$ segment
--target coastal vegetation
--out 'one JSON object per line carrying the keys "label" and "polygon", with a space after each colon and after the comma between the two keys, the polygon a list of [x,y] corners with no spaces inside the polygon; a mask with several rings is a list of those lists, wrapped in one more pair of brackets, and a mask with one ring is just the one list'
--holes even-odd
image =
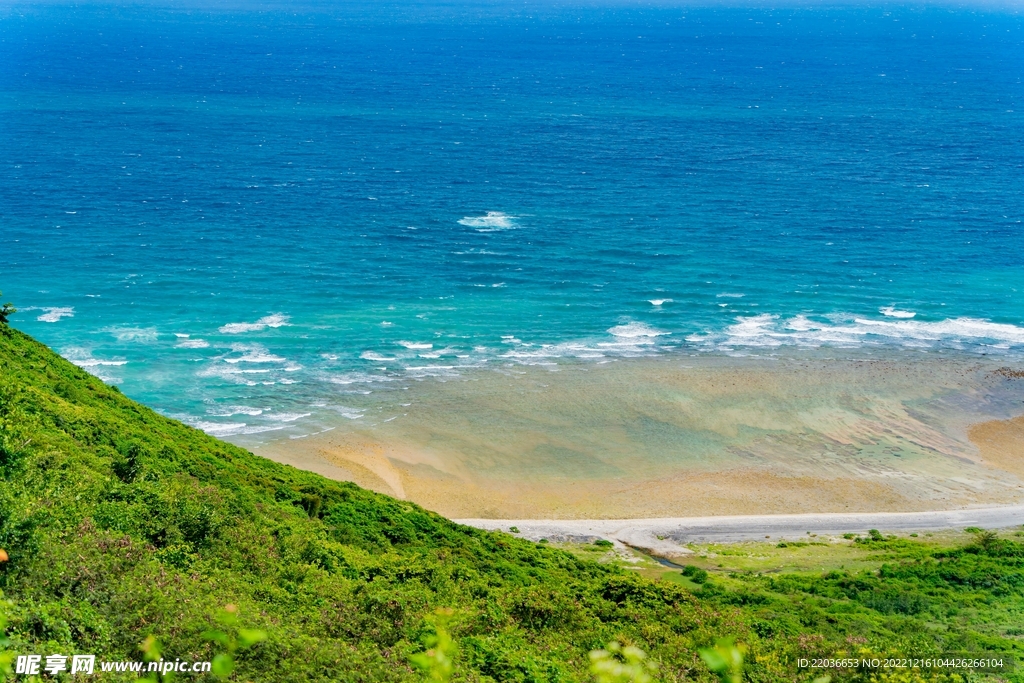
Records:
{"label": "coastal vegetation", "polygon": [[[11,675],[14,654],[95,654],[99,660],[203,660],[216,664],[208,674],[179,674],[179,680],[297,681],[505,681],[682,680],[814,681],[826,673],[834,680],[968,680],[982,675],[1023,682],[1019,673],[970,674],[937,669],[886,671],[844,668],[824,671],[798,667],[799,659],[902,657],[963,653],[1021,655],[1024,608],[1024,543],[1011,533],[965,532],[954,538],[898,538],[881,533],[831,541],[820,539],[738,548],[699,547],[686,569],[633,570],[604,543],[569,548],[461,526],[412,504],[268,461],[141,406],[8,325],[0,324],[0,676]],[[135,680],[137,673],[96,673],[96,680]],[[795,554],[809,559],[808,565],[776,571]]]}
{"label": "coastal vegetation", "polygon": [[[9,324],[9,316],[17,312],[17,309],[10,302],[2,304],[0,307],[0,324]],[[1,291],[0,295],[2,295]]]}

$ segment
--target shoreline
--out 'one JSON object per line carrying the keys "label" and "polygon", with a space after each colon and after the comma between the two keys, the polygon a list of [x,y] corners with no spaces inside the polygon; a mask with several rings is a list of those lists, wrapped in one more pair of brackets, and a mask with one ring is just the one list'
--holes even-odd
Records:
{"label": "shoreline", "polygon": [[363,422],[349,421],[323,433],[262,444],[252,449],[265,457],[411,501],[453,519],[651,519],[746,514],[920,512],[968,506],[1024,503],[1024,416],[1019,415],[1024,382],[996,372],[993,365],[937,358],[796,360],[718,359],[704,364],[683,358],[632,359],[610,365],[520,369],[449,382],[425,382],[402,392],[401,403]]}
{"label": "shoreline", "polygon": [[[746,515],[608,520],[453,519],[456,523],[477,528],[508,533],[533,541],[586,542],[603,539],[669,559],[685,557],[692,554],[685,543],[806,540],[809,534],[824,535],[840,535],[846,533],[863,533],[876,528],[884,532],[941,531],[972,526],[993,529],[1024,525],[1024,504],[916,512],[846,513],[819,513],[764,515]],[[509,531],[513,526],[519,533]]]}

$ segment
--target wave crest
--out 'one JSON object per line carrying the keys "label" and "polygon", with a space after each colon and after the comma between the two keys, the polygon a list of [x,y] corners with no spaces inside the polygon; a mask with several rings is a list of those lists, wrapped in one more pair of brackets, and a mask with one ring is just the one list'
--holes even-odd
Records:
{"label": "wave crest", "polygon": [[518,228],[514,221],[516,216],[509,215],[499,211],[489,211],[483,216],[469,217],[465,217],[459,220],[458,223],[465,226],[475,228],[479,232],[494,232]]}
{"label": "wave crest", "polygon": [[41,309],[45,312],[37,317],[38,321],[50,323],[55,323],[65,317],[74,317],[74,307],[45,307]]}
{"label": "wave crest", "polygon": [[734,347],[767,348],[786,346],[854,348],[869,345],[896,345],[908,348],[978,348],[998,350],[1007,350],[1015,346],[1024,346],[1024,328],[1004,323],[997,323],[984,319],[963,317],[929,322],[906,318],[897,320],[833,316],[826,322],[812,320],[803,314],[788,318],[770,314],[736,318],[736,323],[726,328],[721,334],[711,333],[705,336],[693,335],[686,339],[701,346],[727,350]]}
{"label": "wave crest", "polygon": [[281,314],[273,314],[263,317],[252,323],[229,323],[220,327],[219,331],[224,334],[238,334],[248,332],[261,331],[267,328],[276,328],[288,325],[289,317]]}

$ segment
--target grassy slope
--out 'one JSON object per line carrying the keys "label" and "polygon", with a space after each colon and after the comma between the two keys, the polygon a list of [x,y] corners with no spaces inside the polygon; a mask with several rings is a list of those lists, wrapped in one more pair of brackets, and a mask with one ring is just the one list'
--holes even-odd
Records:
{"label": "grassy slope", "polygon": [[418,680],[405,661],[424,631],[423,617],[437,607],[458,607],[463,615],[456,629],[462,651],[460,668],[467,677],[506,680],[579,680],[585,672],[587,651],[614,637],[633,639],[652,650],[662,650],[680,673],[696,665],[691,641],[711,639],[718,620],[681,589],[658,585],[533,543],[461,527],[413,505],[267,461],[158,414],[130,400],[16,330],[0,329],[0,544],[11,556],[0,568],[0,588],[16,603],[12,634],[21,651],[93,652],[108,658],[141,658],[139,644],[147,634],[157,634],[171,657],[208,659],[212,651],[202,636],[220,605],[235,603],[246,626],[265,629],[271,637],[240,657],[241,680]]}
{"label": "grassy slope", "polygon": [[614,638],[640,645],[660,663],[663,681],[709,678],[694,649],[729,633],[750,644],[749,680],[810,680],[793,669],[794,654],[975,648],[1013,649],[1017,642],[996,631],[983,632],[950,612],[958,607],[990,620],[1018,613],[1024,582],[1024,546],[1008,541],[949,552],[901,541],[878,543],[878,551],[892,557],[881,571],[715,578],[699,587],[656,582],[549,547],[456,525],[414,505],[267,461],[142,407],[17,331],[0,324],[0,543],[11,559],[0,565],[0,588],[13,603],[9,632],[17,652],[94,653],[105,659],[141,659],[140,644],[151,633],[159,637],[169,658],[210,659],[217,650],[202,637],[221,605],[237,604],[243,625],[268,631],[269,639],[239,654],[238,681],[420,681],[406,660],[428,628],[423,618],[439,607],[456,607],[459,680],[586,681],[586,653]]}

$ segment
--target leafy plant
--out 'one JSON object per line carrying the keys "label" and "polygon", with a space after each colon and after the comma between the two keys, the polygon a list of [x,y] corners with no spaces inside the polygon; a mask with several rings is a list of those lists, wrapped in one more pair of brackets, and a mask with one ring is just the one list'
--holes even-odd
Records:
{"label": "leafy plant", "polygon": [[426,650],[409,657],[410,663],[425,674],[428,680],[439,683],[445,683],[450,679],[454,669],[454,659],[457,653],[457,647],[450,634],[448,626],[456,613],[451,609],[440,608],[425,619],[433,632],[427,634],[421,639]]}
{"label": "leafy plant", "polygon": [[981,531],[976,534],[974,545],[983,552],[990,552],[997,546],[999,541],[997,532],[992,531]]}
{"label": "leafy plant", "polygon": [[[18,310],[9,302],[3,304],[0,308],[0,324],[5,324],[5,325],[9,323],[8,317],[16,312]],[[1,291],[0,295],[2,295]]]}
{"label": "leafy plant", "polygon": [[11,665],[15,657],[15,653],[9,649],[11,642],[7,635],[8,615],[10,603],[4,599],[3,591],[0,591],[0,681],[4,681],[13,675]]}
{"label": "leafy plant", "polygon": [[699,655],[711,671],[717,675],[723,683],[741,683],[742,679],[744,660],[747,649],[745,645],[736,643],[735,638],[723,638],[716,641],[714,647],[699,649]]}
{"label": "leafy plant", "polygon": [[695,583],[700,584],[704,584],[708,579],[708,572],[705,570],[693,565],[685,565],[681,572],[682,575],[688,578]]}
{"label": "leafy plant", "polygon": [[248,648],[267,639],[267,632],[260,630],[242,628],[238,626],[238,607],[233,604],[226,604],[215,619],[221,628],[206,631],[203,635],[209,641],[220,646],[225,650],[215,655],[212,661],[212,673],[216,676],[224,678],[230,675],[235,669],[235,657],[237,652]]}
{"label": "leafy plant", "polygon": [[590,670],[596,683],[650,683],[658,667],[652,662],[648,661],[644,651],[634,646],[623,646],[615,640],[608,643],[604,649],[595,650],[590,652]]}
{"label": "leafy plant", "polygon": [[[143,658],[145,662],[156,662],[161,661],[163,653],[163,644],[155,635],[149,634],[139,647],[143,654]],[[162,680],[165,683],[172,681],[174,677],[174,672],[169,672],[165,674],[161,672],[152,672],[142,679],[148,683],[155,683]]]}

